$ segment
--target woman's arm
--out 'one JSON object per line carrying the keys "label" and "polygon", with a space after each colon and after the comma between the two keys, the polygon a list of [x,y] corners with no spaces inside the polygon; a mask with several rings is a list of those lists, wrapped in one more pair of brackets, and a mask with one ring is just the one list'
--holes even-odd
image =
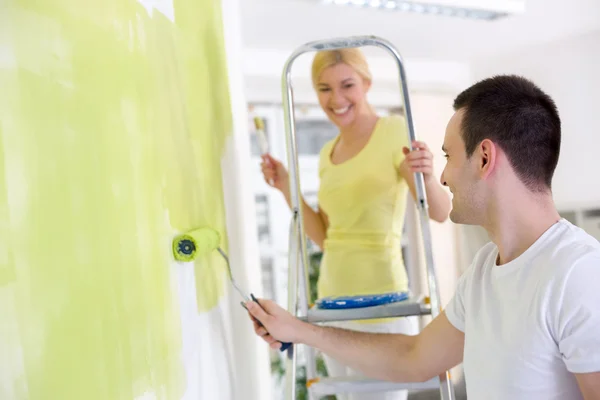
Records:
{"label": "woman's arm", "polygon": [[[282,163],[267,154],[263,156],[263,161],[261,165],[264,178],[267,184],[279,190],[283,195],[289,207],[291,208],[291,195],[289,189],[289,175]],[[323,249],[323,244],[325,239],[328,226],[328,219],[324,212],[319,207],[318,211],[313,210],[301,195],[301,202],[305,232],[313,242]]]}

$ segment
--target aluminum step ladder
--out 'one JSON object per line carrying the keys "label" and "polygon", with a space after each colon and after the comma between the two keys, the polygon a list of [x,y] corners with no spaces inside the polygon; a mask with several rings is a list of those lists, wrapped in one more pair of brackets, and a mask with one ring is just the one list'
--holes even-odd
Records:
{"label": "aluminum step ladder", "polygon": [[[291,68],[297,57],[307,52],[369,46],[375,46],[387,50],[397,61],[401,91],[401,99],[404,106],[410,141],[416,140],[413,123],[405,70],[401,56],[392,44],[386,40],[373,36],[354,36],[350,37],[310,42],[295,50],[286,61],[282,76],[282,89],[288,163],[290,178],[290,189],[292,209],[292,219],[290,224],[288,302],[288,311],[299,318],[312,323],[332,321],[370,319],[374,318],[431,315],[434,319],[441,311],[440,297],[433,259],[427,201],[422,173],[415,173],[417,203],[425,257],[429,294],[399,302],[377,306],[352,309],[310,309],[310,300],[307,248],[304,229],[296,138],[293,91],[291,83]],[[310,398],[317,399],[321,396],[345,392],[364,392],[397,390],[404,389],[413,390],[439,388],[442,400],[454,400],[454,390],[449,371],[426,382],[418,383],[398,383],[362,378],[318,378],[316,370],[316,357],[314,349],[307,347],[305,351],[307,384]],[[294,400],[296,396],[296,373],[297,359],[296,346],[294,345],[287,350],[285,392],[286,400]]]}

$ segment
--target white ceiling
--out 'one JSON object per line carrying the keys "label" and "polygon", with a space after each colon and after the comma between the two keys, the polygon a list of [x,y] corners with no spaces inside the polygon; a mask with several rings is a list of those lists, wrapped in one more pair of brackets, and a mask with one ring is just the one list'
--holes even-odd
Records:
{"label": "white ceiling", "polygon": [[306,42],[334,37],[360,35],[376,35],[391,41],[405,58],[420,58],[465,61],[516,51],[527,47],[600,29],[600,0],[526,0],[526,13],[522,15],[491,22],[481,21],[371,9],[359,9],[354,7],[324,6],[313,0],[240,0],[244,47],[260,49],[276,49],[290,51]]}

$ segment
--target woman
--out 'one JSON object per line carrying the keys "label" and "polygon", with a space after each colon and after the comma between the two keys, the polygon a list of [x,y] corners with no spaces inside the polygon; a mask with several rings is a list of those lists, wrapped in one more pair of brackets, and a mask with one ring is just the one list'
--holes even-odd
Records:
{"label": "woman", "polygon": [[[306,233],[323,251],[318,287],[318,297],[377,294],[408,290],[408,280],[402,258],[400,241],[402,232],[408,191],[416,198],[414,172],[423,172],[430,218],[440,222],[446,220],[450,210],[450,198],[433,174],[433,155],[422,141],[413,143],[414,151],[409,151],[408,133],[402,116],[379,117],[367,101],[367,95],[372,79],[365,57],[358,48],[317,52],[312,65],[312,81],[322,108],[329,118],[339,129],[337,137],[325,144],[320,153],[319,169],[320,183],[318,194],[319,207],[316,212],[302,200],[305,229]],[[416,334],[416,327],[407,317],[394,319],[339,322],[330,324],[360,331]],[[265,154],[261,165],[265,181],[280,191],[291,206],[288,174],[281,162]],[[407,391],[398,391],[393,393],[355,394],[345,397],[338,395],[338,399],[406,399]],[[358,374],[335,360],[325,357],[329,376],[345,376]]]}

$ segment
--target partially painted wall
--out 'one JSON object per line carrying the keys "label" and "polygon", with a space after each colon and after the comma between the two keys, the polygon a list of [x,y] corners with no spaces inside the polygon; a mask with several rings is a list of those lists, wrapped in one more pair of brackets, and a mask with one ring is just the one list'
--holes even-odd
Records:
{"label": "partially painted wall", "polygon": [[[220,163],[226,137],[230,131],[230,113],[219,1],[213,0],[189,0],[161,1],[105,0],[93,3],[76,0],[10,1],[0,6],[0,399],[118,400],[183,398],[190,384],[182,360],[181,316],[176,275],[195,280],[196,305],[201,314],[216,307],[227,285],[224,263],[214,254],[192,264],[175,264],[171,254],[171,238],[178,232],[207,225],[226,233]],[[221,337],[223,326],[204,327]],[[221,374],[225,383],[232,377]],[[193,378],[203,381],[201,372]]]}

